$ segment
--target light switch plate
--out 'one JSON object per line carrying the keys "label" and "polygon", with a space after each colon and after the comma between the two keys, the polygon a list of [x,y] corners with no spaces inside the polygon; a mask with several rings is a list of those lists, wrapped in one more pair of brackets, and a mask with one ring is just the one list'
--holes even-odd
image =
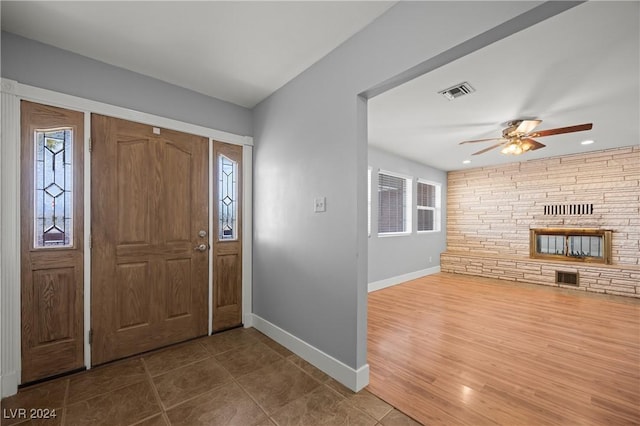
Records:
{"label": "light switch plate", "polygon": [[314,200],[314,212],[325,212],[326,210],[326,197],[316,197]]}

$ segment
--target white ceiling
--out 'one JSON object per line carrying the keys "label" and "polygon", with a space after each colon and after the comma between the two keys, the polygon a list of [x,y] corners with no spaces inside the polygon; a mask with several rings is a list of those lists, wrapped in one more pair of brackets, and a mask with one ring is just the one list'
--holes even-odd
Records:
{"label": "white ceiling", "polygon": [[48,1],[2,1],[2,29],[29,38],[146,75],[220,99],[251,108],[366,26],[395,3],[386,1],[361,1],[355,2],[333,1],[276,2],[264,1],[251,2],[237,1],[74,1],[70,2]]}
{"label": "white ceiling", "polygon": [[[588,2],[573,8],[369,100],[369,141],[371,145],[442,170],[453,170],[632,145],[640,144],[640,58],[640,2]],[[543,120],[536,130],[541,130],[591,122],[594,126],[592,131],[544,137],[538,140],[547,147],[515,157],[502,155],[499,148],[478,156],[470,155],[496,142],[459,145],[464,140],[499,137],[506,121],[520,118],[537,118]],[[438,91],[466,81],[477,91],[449,102]],[[585,147],[579,143],[590,138],[596,142]],[[461,162],[466,159],[473,161],[466,166]]]}
{"label": "white ceiling", "polygon": [[[639,33],[640,2],[587,2],[369,100],[369,144],[445,171],[638,144],[640,140]],[[207,1],[189,2],[113,2],[1,1],[2,29],[249,108],[261,101],[390,8],[395,2],[358,1],[226,2]],[[548,147],[516,157],[503,156],[498,149],[476,157],[471,154],[492,144],[458,145],[459,141],[500,136],[505,121],[520,118],[537,118],[543,120],[538,130],[593,122],[593,131],[540,138]],[[437,91],[467,80],[477,91],[454,101],[445,100]],[[596,140],[591,146],[579,145],[584,138]],[[466,158],[473,161],[467,165],[461,164]]]}

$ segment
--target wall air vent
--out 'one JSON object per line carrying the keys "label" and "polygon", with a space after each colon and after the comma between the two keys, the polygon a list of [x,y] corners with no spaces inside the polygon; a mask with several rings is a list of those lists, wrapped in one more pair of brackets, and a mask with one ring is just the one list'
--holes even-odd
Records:
{"label": "wall air vent", "polygon": [[562,284],[575,286],[579,286],[578,279],[578,272],[572,272],[556,271],[556,284]]}
{"label": "wall air vent", "polygon": [[590,203],[588,204],[573,204],[551,205],[544,205],[543,208],[544,215],[592,215],[594,211],[594,204]]}
{"label": "wall air vent", "polygon": [[468,82],[464,82],[454,86],[438,92],[438,93],[442,95],[449,100],[454,100],[454,99],[465,95],[474,92],[475,90]]}

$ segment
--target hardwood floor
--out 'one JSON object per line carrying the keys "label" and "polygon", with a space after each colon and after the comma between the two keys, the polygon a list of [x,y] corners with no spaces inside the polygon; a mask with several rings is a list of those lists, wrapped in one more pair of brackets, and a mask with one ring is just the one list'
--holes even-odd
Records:
{"label": "hardwood floor", "polygon": [[368,360],[371,372],[368,390],[424,424],[469,424],[540,425],[591,424],[595,425],[640,424],[640,300],[599,295],[550,287],[510,283],[498,280],[440,273],[369,294],[368,323]]}

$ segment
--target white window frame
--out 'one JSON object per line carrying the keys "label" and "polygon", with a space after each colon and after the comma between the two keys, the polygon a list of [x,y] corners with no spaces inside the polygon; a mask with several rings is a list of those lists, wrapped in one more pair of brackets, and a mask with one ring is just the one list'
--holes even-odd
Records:
{"label": "white window frame", "polygon": [[[417,179],[417,184],[423,184],[429,185],[435,187],[436,192],[435,199],[435,207],[428,206],[418,205],[418,196],[417,198],[418,185],[416,187],[416,218],[419,210],[430,210],[434,212],[434,230],[421,230],[417,229],[417,234],[425,234],[432,233],[441,232],[441,219],[442,191],[441,193],[442,184],[437,182],[432,181],[420,178]],[[416,223],[416,228],[419,226],[417,218]]]}
{"label": "white window frame", "polygon": [[[405,218],[404,223],[404,231],[384,232],[380,232],[379,229],[380,213],[377,218],[378,230],[377,235],[380,237],[407,236],[412,234],[413,230],[412,225],[412,220],[413,202],[412,198],[413,192],[413,177],[386,170],[378,170],[378,177],[377,181],[378,193],[379,195],[379,180],[381,174],[406,180],[406,190],[404,204],[403,206]],[[380,197],[378,194],[378,210],[380,203]]]}

